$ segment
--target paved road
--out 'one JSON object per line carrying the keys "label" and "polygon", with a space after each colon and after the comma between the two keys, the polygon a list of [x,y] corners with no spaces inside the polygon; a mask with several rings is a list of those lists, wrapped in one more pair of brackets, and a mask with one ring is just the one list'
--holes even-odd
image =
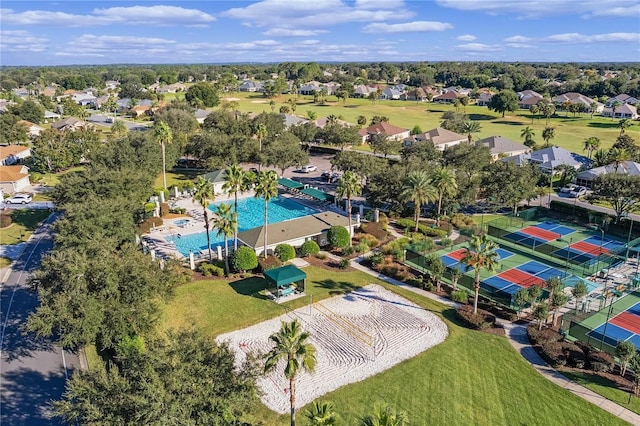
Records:
{"label": "paved road", "polygon": [[[146,130],[150,128],[152,124],[151,122],[142,123],[128,120],[121,117],[117,117],[116,119],[124,124],[129,130],[134,131],[142,131]],[[87,118],[87,121],[106,127],[110,128],[113,124],[113,122],[108,121],[108,116],[103,114],[94,114]]]}
{"label": "paved road", "polygon": [[0,306],[1,331],[0,338],[0,425],[5,426],[37,426],[59,425],[63,423],[48,418],[49,409],[48,405],[49,401],[60,398],[64,389],[65,381],[80,364],[77,356],[52,345],[50,341],[24,335],[20,330],[29,313],[33,311],[38,304],[37,295],[26,287],[26,279],[40,264],[42,255],[53,247],[50,225],[46,224],[37,229],[26,245],[22,254],[10,269],[1,269]]}

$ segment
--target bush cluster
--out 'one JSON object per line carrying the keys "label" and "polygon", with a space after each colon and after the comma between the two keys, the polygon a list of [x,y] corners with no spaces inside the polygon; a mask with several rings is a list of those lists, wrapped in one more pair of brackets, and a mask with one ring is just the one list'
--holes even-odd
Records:
{"label": "bush cluster", "polygon": [[614,367],[614,360],[613,356],[605,352],[593,349],[588,352],[587,357],[587,361],[590,369],[599,372],[611,372]]}
{"label": "bush cluster", "polygon": [[360,243],[364,242],[368,247],[375,247],[379,245],[380,243],[379,239],[372,235],[367,233],[357,233],[354,237],[354,239]]}
{"label": "bush cluster", "polygon": [[404,250],[409,247],[410,241],[408,237],[403,237],[392,241],[386,244],[381,247],[381,252],[385,255],[393,255],[393,257],[400,260],[404,260]]}
{"label": "bush cluster", "polygon": [[386,229],[386,225],[381,222],[370,222],[361,224],[361,228],[365,233],[370,235],[381,241],[386,239],[388,234]]}
{"label": "bush cluster", "polygon": [[318,259],[322,260],[326,260],[327,258],[327,254],[325,253],[318,253],[320,252],[314,254],[314,256]]}
{"label": "bush cluster", "polygon": [[274,252],[275,254],[283,263],[296,257],[296,253],[294,247],[288,244],[280,244],[276,246]]}
{"label": "bush cluster", "polygon": [[463,290],[456,290],[451,293],[451,299],[455,302],[460,303],[464,303],[464,304],[468,303],[468,300],[469,296],[467,292]]}
{"label": "bush cluster", "polygon": [[269,256],[266,258],[260,257],[258,260],[259,267],[260,271],[264,272],[265,271],[276,268],[282,265],[283,262],[278,257],[274,256]]}
{"label": "bush cluster", "polygon": [[343,248],[349,246],[350,239],[350,235],[348,230],[344,226],[334,225],[329,230],[327,236],[329,244],[333,248]]}
{"label": "bush cluster", "polygon": [[529,325],[527,328],[527,332],[530,342],[534,345],[544,345],[549,343],[558,342],[563,340],[563,336],[555,330],[547,328],[543,328],[542,330],[538,330],[538,327],[535,325]]}
{"label": "bush cluster", "polygon": [[152,218],[148,218],[138,225],[138,229],[141,234],[147,233],[151,231],[152,228],[162,226],[163,224],[163,218],[153,217]]}
{"label": "bush cluster", "polygon": [[346,269],[350,264],[350,263],[349,259],[343,258],[345,259],[341,259],[339,263],[339,267],[342,269]]}
{"label": "bush cluster", "polygon": [[362,240],[352,248],[358,253],[365,253],[369,251],[370,249],[370,247],[367,242],[368,241]]}
{"label": "bush cluster", "polygon": [[176,208],[171,208],[169,211],[169,213],[178,214],[186,214],[187,209],[182,207],[174,207]]}
{"label": "bush cluster", "polygon": [[461,229],[467,227],[472,227],[476,225],[472,217],[459,213],[454,213],[450,218],[450,222],[455,228]]}
{"label": "bush cluster", "polygon": [[[430,237],[434,237],[441,238],[447,236],[447,231],[440,229],[431,227],[424,224],[418,224],[418,232]],[[415,230],[416,223],[414,220],[407,218],[396,219],[396,226],[401,229],[405,229],[409,231]]]}
{"label": "bush cluster", "polygon": [[10,226],[12,223],[12,218],[10,214],[2,213],[0,213],[0,228],[4,228]]}
{"label": "bush cluster", "polygon": [[311,240],[306,240],[299,249],[299,253],[300,257],[305,257],[312,254],[317,254],[320,250],[319,246],[318,245],[315,241]]}
{"label": "bush cluster", "polygon": [[199,265],[199,271],[205,276],[215,276],[220,277],[224,276],[224,270],[222,267],[206,262]]}
{"label": "bush cluster", "polygon": [[258,266],[258,261],[257,256],[254,251],[250,248],[245,246],[241,246],[233,254],[231,258],[231,262],[233,269],[237,272],[241,272],[250,271],[254,269]]}
{"label": "bush cluster", "polygon": [[495,323],[496,318],[488,312],[479,309],[475,315],[473,312],[473,308],[469,305],[462,305],[456,311],[458,316],[468,327],[479,330],[485,330],[492,327]]}
{"label": "bush cluster", "polygon": [[378,264],[374,266],[374,270],[375,270],[383,274],[401,281],[406,281],[409,279],[410,275],[408,268],[404,265],[399,264],[395,262],[393,256],[385,256],[382,261]]}

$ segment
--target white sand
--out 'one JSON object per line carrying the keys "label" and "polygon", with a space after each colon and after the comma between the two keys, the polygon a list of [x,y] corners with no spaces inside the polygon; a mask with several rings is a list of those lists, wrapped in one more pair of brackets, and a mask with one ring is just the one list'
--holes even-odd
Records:
{"label": "white sand", "polygon": [[[281,321],[291,321],[297,317],[305,329],[311,332],[310,342],[316,347],[317,366],[313,375],[304,372],[298,375],[296,385],[296,406],[301,407],[327,393],[347,384],[357,382],[379,373],[444,341],[448,334],[447,326],[435,315],[378,285],[372,284],[352,293],[322,301],[320,305],[311,309],[307,306],[276,318],[235,332],[220,335],[217,340],[221,342],[226,341],[236,352],[236,362],[241,363],[248,353],[267,353],[271,347],[268,337],[279,330]],[[282,414],[289,411],[288,382],[283,375],[284,365],[283,360],[275,371],[257,381],[262,394],[261,399],[271,409]],[[366,344],[373,337],[373,345]],[[323,315],[320,311],[327,313],[330,317]]]}
{"label": "white sand", "polygon": [[235,97],[226,97],[221,100],[230,101],[239,101],[242,99]]}

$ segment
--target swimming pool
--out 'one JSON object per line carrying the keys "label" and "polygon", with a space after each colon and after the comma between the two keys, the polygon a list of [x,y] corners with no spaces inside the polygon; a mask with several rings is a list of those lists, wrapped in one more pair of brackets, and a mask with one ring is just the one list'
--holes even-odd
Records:
{"label": "swimming pool", "polygon": [[[288,198],[277,197],[270,200],[268,206],[268,218],[270,224],[277,223],[317,213],[318,211],[303,205]],[[238,200],[238,231],[241,232],[258,227],[263,226],[264,222],[264,199],[251,197]],[[177,234],[166,237],[166,240],[174,244],[177,250],[187,258],[191,250],[195,255],[207,249],[207,243],[206,232],[184,235]],[[214,251],[217,245],[223,245],[224,241],[222,237],[218,238],[215,230],[210,232],[211,247]],[[209,210],[214,212],[219,204],[234,204],[233,200],[229,201],[214,203],[209,206]]]}

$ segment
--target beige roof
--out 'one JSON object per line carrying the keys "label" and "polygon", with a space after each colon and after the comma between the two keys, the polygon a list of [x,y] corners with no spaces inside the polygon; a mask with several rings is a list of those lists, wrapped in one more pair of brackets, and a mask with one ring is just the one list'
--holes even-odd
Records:
{"label": "beige roof", "polygon": [[28,170],[25,166],[21,165],[12,165],[10,166],[0,166],[0,182],[15,182],[23,178],[28,175]]}
{"label": "beige roof", "polygon": [[31,149],[27,146],[17,145],[3,145],[1,146],[0,147],[0,158],[6,158],[12,155],[16,155],[20,153],[22,153]]}
{"label": "beige roof", "polygon": [[[269,224],[267,230],[267,245],[269,246],[294,240],[318,235],[335,225],[348,227],[348,218],[340,214],[327,211],[299,218],[273,224]],[[238,238],[244,243],[253,248],[260,247],[264,244],[264,226],[245,231],[238,234]]]}
{"label": "beige roof", "polygon": [[384,134],[388,136],[392,136],[400,134],[409,131],[406,129],[396,126],[384,121],[379,122],[359,131],[359,133],[362,137],[368,134]]}
{"label": "beige roof", "polygon": [[450,131],[441,127],[437,127],[421,135],[416,135],[418,140],[422,139],[430,141],[436,146],[440,144],[443,144],[460,141],[464,141],[468,140],[467,136],[459,134],[455,132]]}
{"label": "beige roof", "polygon": [[530,148],[518,142],[513,141],[507,138],[500,136],[491,136],[491,137],[480,140],[475,143],[478,145],[483,145],[489,147],[491,154],[495,155],[501,154],[514,155],[510,153],[519,152],[530,150]]}

